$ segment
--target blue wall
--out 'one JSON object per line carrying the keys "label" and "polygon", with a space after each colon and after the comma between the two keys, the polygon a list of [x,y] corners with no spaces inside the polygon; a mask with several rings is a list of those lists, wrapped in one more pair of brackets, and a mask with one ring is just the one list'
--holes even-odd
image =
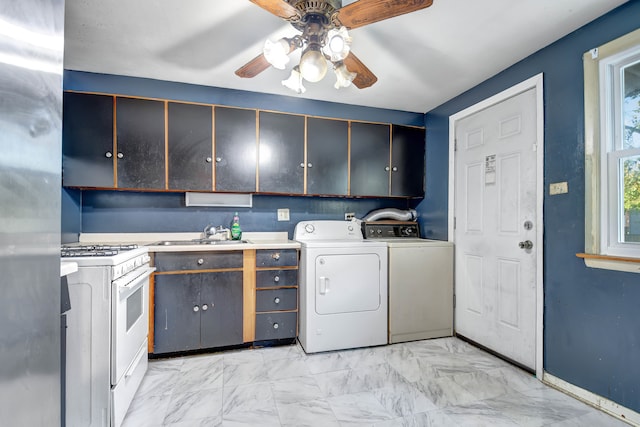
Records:
{"label": "blue wall", "polygon": [[[373,199],[271,196],[255,195],[252,208],[218,208],[184,207],[184,193],[148,193],[63,189],[62,212],[62,243],[77,241],[78,233],[107,232],[172,232],[201,231],[207,224],[229,225],[235,210],[239,212],[244,231],[287,231],[291,238],[295,224],[301,220],[322,219],[342,220],[345,212],[354,212],[358,218],[370,211],[381,207],[414,208],[419,201],[387,198]],[[302,98],[260,94],[249,92],[146,79],[64,70],[64,89],[197,102],[337,118],[418,126],[424,126],[424,114],[317,101]],[[277,208],[290,208],[290,222],[278,222],[276,216]]]}
{"label": "blue wall", "polygon": [[640,27],[640,1],[632,0],[470,90],[427,113],[427,196],[418,208],[431,235],[437,238],[447,238],[447,193],[448,171],[448,120],[449,116],[539,73],[544,73],[545,127],[545,158],[544,175],[545,189],[552,182],[568,181],[569,194],[544,197],[544,290],[545,294],[544,367],[546,371],[566,381],[605,397],[633,410],[640,412],[640,278],[638,274],[589,269],[574,254],[584,251],[584,170],[583,53]]}

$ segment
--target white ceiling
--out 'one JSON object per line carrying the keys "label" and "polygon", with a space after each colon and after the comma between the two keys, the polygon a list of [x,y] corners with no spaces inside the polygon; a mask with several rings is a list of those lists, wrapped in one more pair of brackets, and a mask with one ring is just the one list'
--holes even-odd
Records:
{"label": "white ceiling", "polygon": [[[430,8],[352,30],[352,50],[379,79],[372,87],[360,90],[353,86],[338,90],[333,88],[335,77],[330,73],[319,83],[305,83],[307,93],[298,96],[280,84],[300,58],[296,51],[286,70],[269,69],[252,79],[241,79],[234,74],[235,70],[259,54],[266,38],[275,39],[297,33],[290,25],[247,0],[66,0],[64,69],[141,77],[352,104],[424,113],[463,92],[626,1],[620,0],[435,0]],[[346,0],[343,5],[354,2]]]}

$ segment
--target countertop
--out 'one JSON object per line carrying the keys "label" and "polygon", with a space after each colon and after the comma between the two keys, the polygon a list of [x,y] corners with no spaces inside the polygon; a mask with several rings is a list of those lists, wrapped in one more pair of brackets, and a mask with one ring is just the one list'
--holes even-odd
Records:
{"label": "countertop", "polygon": [[[289,240],[287,232],[243,232],[242,239],[248,243],[227,243],[219,245],[211,244],[187,244],[188,241],[201,238],[203,233],[195,232],[186,232],[182,233],[82,233],[79,240],[82,243],[118,243],[125,244],[132,243],[147,246],[150,252],[220,251],[252,249],[300,249],[300,242]],[[162,241],[185,241],[184,245],[179,244],[165,245],[156,244]]]}
{"label": "countertop", "polygon": [[77,263],[73,262],[61,261],[60,276],[63,277],[78,271],[78,267]]}

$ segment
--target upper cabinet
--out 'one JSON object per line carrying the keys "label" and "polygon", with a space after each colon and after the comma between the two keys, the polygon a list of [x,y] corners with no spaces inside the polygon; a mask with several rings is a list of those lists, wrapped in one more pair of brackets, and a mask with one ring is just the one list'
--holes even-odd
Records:
{"label": "upper cabinet", "polygon": [[387,196],[389,192],[390,149],[391,135],[390,125],[355,122],[351,122],[351,159],[350,194],[357,196]]}
{"label": "upper cabinet", "polygon": [[421,128],[392,125],[391,181],[391,196],[420,197],[424,197],[425,163],[425,129]]}
{"label": "upper cabinet", "polygon": [[64,96],[63,139],[63,185],[72,187],[178,191],[208,191],[273,194],[372,197],[423,197],[425,169],[425,129],[416,127],[354,121],[182,102],[67,92]]}
{"label": "upper cabinet", "polygon": [[152,100],[117,97],[116,102],[116,139],[117,161],[117,188],[165,189],[165,125],[164,102]]}
{"label": "upper cabinet", "polygon": [[230,192],[256,192],[256,162],[257,145],[256,110],[222,107],[215,106],[215,190]]}
{"label": "upper cabinet", "polygon": [[113,96],[65,92],[63,100],[63,145],[62,149],[63,181],[63,186],[96,187],[102,187],[109,188],[114,186],[114,154],[113,139],[114,125],[113,108],[114,100]]}
{"label": "upper cabinet", "polygon": [[343,120],[315,118],[307,118],[307,150],[306,167],[307,194],[322,195],[347,195],[348,183],[348,122]]}
{"label": "upper cabinet", "polygon": [[293,194],[302,194],[304,190],[304,156],[305,116],[267,112],[259,112],[259,192]]}
{"label": "upper cabinet", "polygon": [[185,190],[208,191],[213,190],[213,139],[212,127],[213,107],[206,105],[168,102],[168,139],[167,143],[168,161],[168,188],[174,190]]}

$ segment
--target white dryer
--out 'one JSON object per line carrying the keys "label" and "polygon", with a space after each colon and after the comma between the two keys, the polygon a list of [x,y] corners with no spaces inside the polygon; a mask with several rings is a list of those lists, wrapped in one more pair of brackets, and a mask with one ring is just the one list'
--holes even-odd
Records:
{"label": "white dryer", "polygon": [[381,345],[387,344],[387,302],[388,298],[387,275],[387,243],[379,241],[364,240],[358,223],[349,221],[303,221],[296,225],[293,238],[301,243],[301,256],[299,270],[299,340],[305,352],[309,353]]}

